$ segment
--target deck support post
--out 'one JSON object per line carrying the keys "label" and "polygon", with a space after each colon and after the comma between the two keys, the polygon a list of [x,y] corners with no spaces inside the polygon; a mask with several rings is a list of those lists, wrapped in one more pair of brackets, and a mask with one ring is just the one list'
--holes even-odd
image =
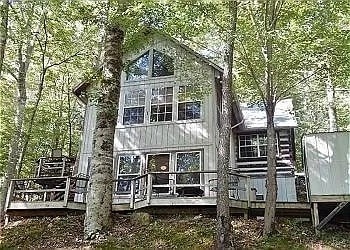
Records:
{"label": "deck support post", "polygon": [[5,209],[6,212],[7,208],[9,208],[10,204],[11,201],[13,196],[14,190],[14,180],[11,180],[10,183],[7,195],[6,194]]}
{"label": "deck support post", "polygon": [[318,207],[318,203],[316,202],[314,203],[312,203],[312,212],[311,210],[312,214],[313,223],[315,230],[315,232],[318,236],[319,232],[319,229],[318,231],[317,226],[319,223],[319,218]]}
{"label": "deck support post", "polygon": [[10,220],[10,216],[7,214],[5,214],[4,222],[4,226],[7,226],[8,225]]}
{"label": "deck support post", "polygon": [[346,206],[349,202],[345,201],[347,202],[342,202],[327,215],[320,223],[316,225],[316,230],[321,230],[330,220]]}
{"label": "deck support post", "polygon": [[134,209],[135,198],[136,186],[136,180],[132,179],[131,181],[131,185],[130,200],[130,209]]}

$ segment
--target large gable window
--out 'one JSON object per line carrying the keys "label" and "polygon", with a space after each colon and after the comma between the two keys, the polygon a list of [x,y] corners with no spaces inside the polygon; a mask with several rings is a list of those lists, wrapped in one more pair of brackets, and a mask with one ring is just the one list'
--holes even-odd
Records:
{"label": "large gable window", "polygon": [[131,62],[127,68],[127,80],[137,80],[144,79],[148,77],[157,77],[174,75],[174,59],[169,56],[163,53],[153,49],[151,49],[135,60]]}
{"label": "large gable window", "polygon": [[201,102],[199,101],[194,101],[193,98],[193,87],[191,86],[181,86],[179,87],[178,98],[179,99],[178,106],[178,120],[182,120],[199,119],[201,118]]}
{"label": "large gable window", "polygon": [[[131,185],[131,181],[129,180],[136,177],[140,174],[141,164],[141,157],[138,155],[127,155],[125,156],[120,156],[119,159],[118,171],[117,176],[118,176],[117,193],[120,194],[126,193],[124,194],[130,193]],[[135,184],[137,185],[136,189],[138,189],[138,182]]]}
{"label": "large gable window", "polygon": [[127,69],[127,80],[134,80],[143,79],[147,77],[148,76],[149,66],[149,52],[147,52],[141,56],[137,59],[131,63],[129,65]]}
{"label": "large gable window", "polygon": [[249,158],[266,157],[267,155],[267,138],[266,134],[254,134],[250,135],[240,135],[239,138],[239,154],[240,158]]}
{"label": "large gable window", "polygon": [[174,74],[174,66],[173,59],[169,56],[165,54],[155,50],[153,52],[153,59],[152,76],[154,77],[165,76],[169,76]]}
{"label": "large gable window", "polygon": [[151,109],[150,122],[172,121],[172,112],[173,92],[173,88],[171,87],[165,87],[163,88],[158,88],[152,89],[151,104]]}
{"label": "large gable window", "polygon": [[126,93],[125,92],[123,119],[123,124],[126,125],[135,124],[139,124],[144,123],[145,100],[145,91],[143,90],[134,90]]}

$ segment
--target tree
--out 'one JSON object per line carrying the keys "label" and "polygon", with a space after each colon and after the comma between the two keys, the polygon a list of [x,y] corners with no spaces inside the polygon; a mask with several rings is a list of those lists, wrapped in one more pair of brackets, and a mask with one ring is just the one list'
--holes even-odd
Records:
{"label": "tree", "polygon": [[9,4],[10,6],[9,0],[2,0],[1,3],[0,9],[1,17],[0,36],[0,78],[3,70],[3,65],[5,54],[6,45],[7,41],[8,33],[8,20]]}
{"label": "tree", "polygon": [[266,187],[267,191],[265,204],[264,225],[264,235],[269,235],[274,231],[277,191],[276,168],[276,135],[274,121],[275,108],[278,101],[288,96],[295,85],[298,85],[297,80],[296,67],[300,61],[299,54],[292,54],[288,53],[296,47],[298,39],[292,40],[293,33],[288,24],[293,13],[286,11],[291,6],[286,7],[287,1],[281,0],[267,0],[263,1],[249,1],[244,7],[244,13],[250,17],[249,19],[242,19],[242,28],[239,39],[242,68],[242,81],[257,94],[264,105],[266,113],[267,133],[267,172]]}
{"label": "tree", "polygon": [[93,153],[91,167],[91,172],[87,203],[84,233],[86,239],[94,239],[98,233],[101,233],[109,229],[110,223],[111,208],[112,202],[113,180],[113,149],[114,135],[117,117],[116,112],[118,105],[120,90],[120,79],[122,68],[122,46],[124,37],[124,33],[119,24],[111,23],[107,27],[106,31],[105,46],[105,55],[102,72],[99,83],[99,88],[100,92],[96,104],[96,125],[94,133],[93,146]]}
{"label": "tree", "polygon": [[217,176],[218,181],[217,200],[217,249],[228,249],[232,247],[231,238],[231,226],[229,200],[229,184],[230,152],[230,141],[232,122],[233,99],[232,88],[233,79],[232,70],[234,66],[233,62],[234,52],[234,44],[236,35],[237,15],[237,1],[228,1],[228,11],[230,15],[231,22],[227,32],[226,43],[224,49],[224,70],[222,82],[222,96],[219,129],[219,142],[218,153]]}

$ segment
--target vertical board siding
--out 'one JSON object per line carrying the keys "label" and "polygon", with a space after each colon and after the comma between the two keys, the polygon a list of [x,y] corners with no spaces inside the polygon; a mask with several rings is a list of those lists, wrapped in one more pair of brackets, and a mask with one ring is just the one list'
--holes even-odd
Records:
{"label": "vertical board siding", "polygon": [[94,106],[90,104],[87,104],[85,114],[84,124],[84,128],[82,137],[82,141],[80,155],[78,170],[78,174],[82,173],[88,175],[88,160],[90,156],[91,158],[92,153],[93,135],[96,122],[96,110]]}
{"label": "vertical board siding", "polygon": [[333,133],[325,133],[313,134],[305,136],[303,142],[304,142],[304,146],[306,169],[309,177],[310,191],[311,195],[350,195],[350,132],[335,132]]}
{"label": "vertical board siding", "polygon": [[[277,187],[278,185],[277,201],[282,202],[296,202],[297,200],[295,184],[295,179],[292,175],[291,177],[277,177]],[[255,177],[253,178],[252,179],[252,187],[256,188],[257,190],[256,194],[259,195],[263,195],[265,201],[266,195],[266,189],[265,185],[266,181],[266,177]]]}

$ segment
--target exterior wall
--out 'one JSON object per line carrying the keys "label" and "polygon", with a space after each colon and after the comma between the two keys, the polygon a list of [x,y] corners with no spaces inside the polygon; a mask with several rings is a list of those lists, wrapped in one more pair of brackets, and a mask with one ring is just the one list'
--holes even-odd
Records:
{"label": "exterior wall", "polygon": [[[297,202],[296,192],[294,170],[294,144],[293,140],[294,138],[293,129],[278,129],[277,132],[278,154],[277,159],[278,164],[277,167],[277,178],[278,188],[277,201]],[[266,181],[267,163],[266,157],[254,158],[239,158],[239,135],[257,134],[266,132],[263,130],[258,131],[254,130],[252,131],[242,131],[238,133],[235,145],[236,146],[235,155],[231,155],[231,157],[236,157],[237,161],[236,163],[237,167],[241,173],[249,175],[252,177],[252,187],[256,188],[258,197],[266,198],[266,190],[265,185]]]}
{"label": "exterior wall", "polygon": [[309,182],[309,188],[311,199],[313,195],[350,195],[350,132],[336,132],[332,133],[323,133],[306,135],[303,139],[303,144],[304,148],[306,173],[307,173]]}
{"label": "exterior wall", "polygon": [[82,141],[80,150],[78,171],[77,174],[89,175],[89,158],[91,157],[92,153],[93,135],[96,122],[96,110],[94,106],[90,103],[88,103],[86,107],[85,114],[84,124],[84,128],[82,136]]}

